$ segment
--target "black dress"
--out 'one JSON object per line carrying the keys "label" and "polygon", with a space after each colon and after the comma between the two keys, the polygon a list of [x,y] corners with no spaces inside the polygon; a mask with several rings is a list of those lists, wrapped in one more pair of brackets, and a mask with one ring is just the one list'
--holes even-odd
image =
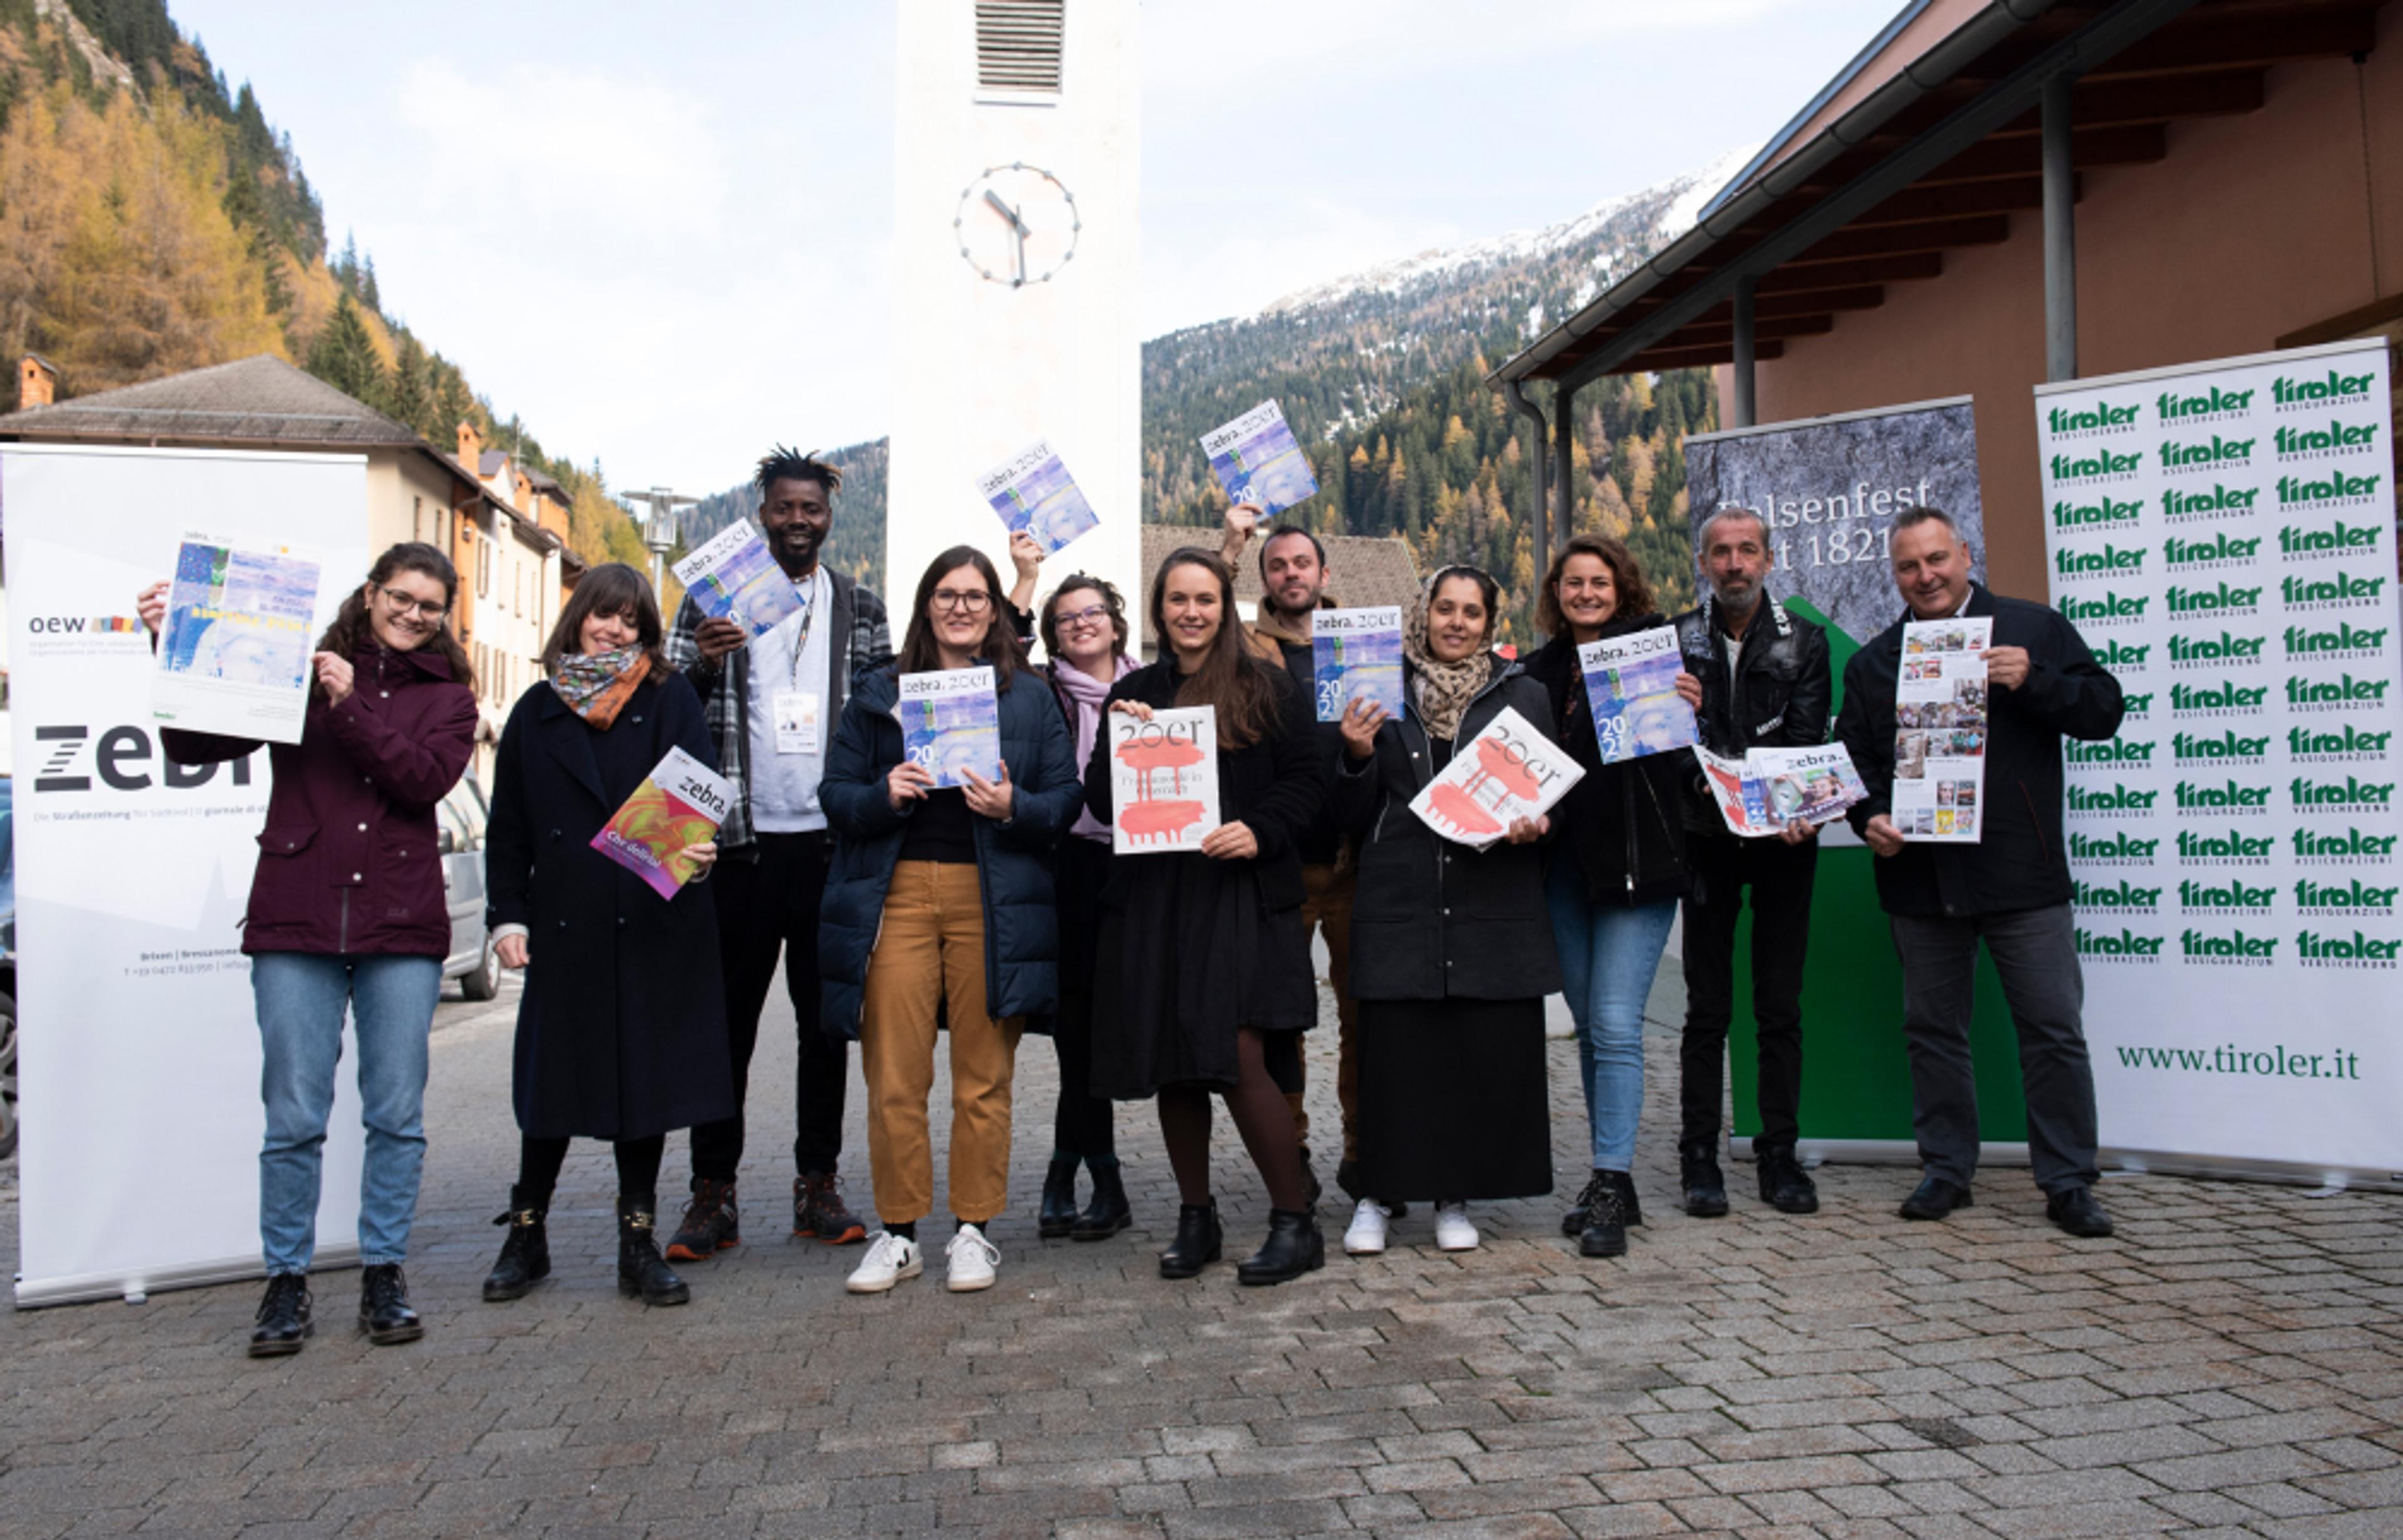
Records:
{"label": "black dress", "polygon": [[[1239,1077],[1238,1028],[1299,1033],[1316,1022],[1316,986],[1299,911],[1304,893],[1294,839],[1324,805],[1328,767],[1313,733],[1312,707],[1282,670],[1261,669],[1275,689],[1278,720],[1259,742],[1217,754],[1221,819],[1248,825],[1259,851],[1250,859],[1218,860],[1190,853],[1114,856],[1104,889],[1094,981],[1093,1092],[1120,1100],[1148,1099],[1169,1085],[1230,1089]],[[1118,682],[1109,696],[1171,708],[1180,681],[1172,659],[1139,670]],[[1112,818],[1107,731],[1103,732],[1087,770],[1088,804],[1099,818]]]}

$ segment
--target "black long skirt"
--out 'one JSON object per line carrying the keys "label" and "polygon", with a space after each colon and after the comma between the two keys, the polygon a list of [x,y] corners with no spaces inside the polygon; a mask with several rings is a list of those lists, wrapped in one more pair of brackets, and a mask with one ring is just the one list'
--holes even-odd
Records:
{"label": "black long skirt", "polygon": [[1361,1001],[1358,1033],[1359,1190],[1384,1200],[1492,1200],[1541,1196],[1553,1188],[1542,999],[1498,1001],[1447,999],[1433,1001]]}

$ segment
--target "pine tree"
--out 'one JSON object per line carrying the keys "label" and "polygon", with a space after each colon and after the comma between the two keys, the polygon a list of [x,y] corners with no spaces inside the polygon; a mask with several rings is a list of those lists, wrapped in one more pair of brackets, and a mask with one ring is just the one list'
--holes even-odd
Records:
{"label": "pine tree", "polygon": [[339,295],[335,310],[312,347],[306,365],[309,372],[364,403],[381,409],[387,397],[385,372],[368,330],[348,290]]}

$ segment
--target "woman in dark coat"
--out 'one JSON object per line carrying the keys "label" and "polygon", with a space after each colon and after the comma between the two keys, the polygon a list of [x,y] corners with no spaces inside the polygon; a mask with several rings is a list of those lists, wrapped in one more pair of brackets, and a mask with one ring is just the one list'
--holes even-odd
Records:
{"label": "woman in dark coat", "polygon": [[[1392,719],[1372,701],[1356,701],[1340,723],[1345,751],[1335,788],[1338,821],[1362,842],[1354,910],[1352,989],[1360,1005],[1358,1093],[1362,1191],[1344,1244],[1355,1256],[1382,1252],[1393,1201],[1433,1198],[1437,1243],[1444,1250],[1473,1250],[1479,1240],[1465,1200],[1537,1196],[1552,1189],[1543,1000],[1560,985],[1536,841],[1549,832],[1548,819],[1513,819],[1501,841],[1482,850],[1443,839],[1410,808],[1413,798],[1507,707],[1541,732],[1550,715],[1543,687],[1489,649],[1499,590],[1492,576],[1471,567],[1445,567],[1432,576],[1405,618],[1405,712]],[[1545,742],[1530,757],[1560,753]]]}
{"label": "woman in dark coat", "polygon": [[[1057,1006],[1059,940],[1050,867],[1051,847],[1074,817],[1079,796],[1068,730],[1042,679],[1023,664],[992,562],[971,546],[939,554],[921,579],[897,661],[863,680],[846,705],[826,765],[820,798],[838,840],[821,913],[820,953],[825,1030],[859,1039],[868,1098],[870,1161],[880,1228],[845,1285],[853,1293],[881,1293],[924,1270],[915,1226],[933,1210],[933,1163],[926,1104],[934,1080],[938,1010],[949,1025],[952,1110],[947,1197],[957,1225],[945,1248],[951,1292],[979,1291],[995,1282],[999,1253],[983,1230],[1006,1206],[1015,1053],[1025,1018]],[[910,758],[897,706],[901,675],[976,667],[993,670],[1001,760],[997,780],[965,770],[965,786],[938,786],[929,768]]]}
{"label": "woman in dark coat", "polygon": [[[1271,1199],[1269,1239],[1237,1271],[1243,1283],[1278,1283],[1323,1265],[1323,1242],[1307,1196],[1292,1112],[1269,1070],[1271,1036],[1306,1030],[1316,1021],[1315,984],[1299,912],[1305,894],[1294,837],[1323,807],[1330,768],[1320,751],[1312,705],[1287,673],[1253,658],[1242,640],[1229,567],[1216,555],[1188,547],[1171,553],[1153,581],[1149,609],[1162,658],[1117,682],[1105,713],[1148,718],[1157,709],[1215,707],[1220,823],[1195,853],[1116,855],[1106,892],[1095,989],[1094,1089],[1121,1100],[1155,1097],[1182,1204],[1176,1238],[1160,1260],[1163,1277],[1189,1278],[1221,1253],[1221,1232],[1208,1177],[1212,1093],[1222,1095]],[[1106,725],[1086,770],[1086,802],[1098,819],[1114,817]]]}
{"label": "woman in dark coat", "polygon": [[[422,1115],[431,1022],[451,938],[434,809],[462,774],[472,753],[477,715],[470,662],[444,624],[458,587],[453,564],[434,547],[410,541],[385,549],[318,642],[300,742],[269,748],[273,781],[241,944],[251,960],[262,1047],[266,1133],[260,1158],[260,1228],[268,1284],[248,1344],[252,1357],[297,1353],[313,1326],[307,1277],[313,1254],[323,1143],[334,1097],[346,1009],[354,1023],[366,1145],[360,1194],[361,1327],[376,1344],[413,1341],[424,1335],[402,1274],[426,1146]],[[200,765],[246,757],[258,741],[165,728],[162,750],[173,764]],[[161,627],[172,586],[161,582],[138,596],[139,614],[154,633]]]}
{"label": "woman in dark coat", "polygon": [[[1665,626],[1633,553],[1614,537],[1576,535],[1549,566],[1538,604],[1537,626],[1551,638],[1526,664],[1548,692],[1554,737],[1588,772],[1555,811],[1561,834],[1546,883],[1564,991],[1576,1029],[1591,1135],[1591,1177],[1562,1224],[1588,1257],[1623,1255],[1626,1227],[1642,1223],[1630,1171],[1644,1093],[1642,1014],[1679,901],[1690,888],[1680,799],[1692,757],[1682,750],[1604,765],[1577,650],[1594,640]],[[1691,704],[1700,705],[1700,681],[1680,672],[1676,689]]]}
{"label": "woman in dark coat", "polygon": [[[528,689],[513,708],[498,748],[487,853],[489,919],[503,964],[528,970],[516,1034],[512,1099],[522,1136],[520,1174],[504,1218],[510,1231],[483,1291],[488,1301],[519,1298],[549,1272],[546,1213],[572,1136],[612,1140],[618,1176],[619,1290],[654,1305],[684,1304],[690,1291],[661,1257],[655,1237],[657,1178],[667,1131],[729,1116],[734,1105],[714,906],[685,890],[664,898],[641,877],[591,847],[595,837],[673,748],[715,770],[711,735],[693,688],[662,660],[660,617],[645,576],[619,562],[589,571],[563,613],[543,656],[549,681]],[[715,846],[690,847],[704,879]]]}

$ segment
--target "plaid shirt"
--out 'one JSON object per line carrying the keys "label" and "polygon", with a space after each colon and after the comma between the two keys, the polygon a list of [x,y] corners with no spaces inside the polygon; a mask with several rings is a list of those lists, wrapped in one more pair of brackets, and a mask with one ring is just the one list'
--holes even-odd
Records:
{"label": "plaid shirt", "polygon": [[[747,645],[715,660],[703,658],[696,634],[707,617],[688,594],[683,601],[663,648],[669,663],[684,674],[702,700],[722,774],[732,787],[732,808],[717,834],[722,851],[740,859],[753,859],[757,841],[750,810],[749,650]],[[893,660],[885,606],[873,591],[829,568],[831,616],[837,645],[830,659],[826,730],[830,733],[854,681]]]}

